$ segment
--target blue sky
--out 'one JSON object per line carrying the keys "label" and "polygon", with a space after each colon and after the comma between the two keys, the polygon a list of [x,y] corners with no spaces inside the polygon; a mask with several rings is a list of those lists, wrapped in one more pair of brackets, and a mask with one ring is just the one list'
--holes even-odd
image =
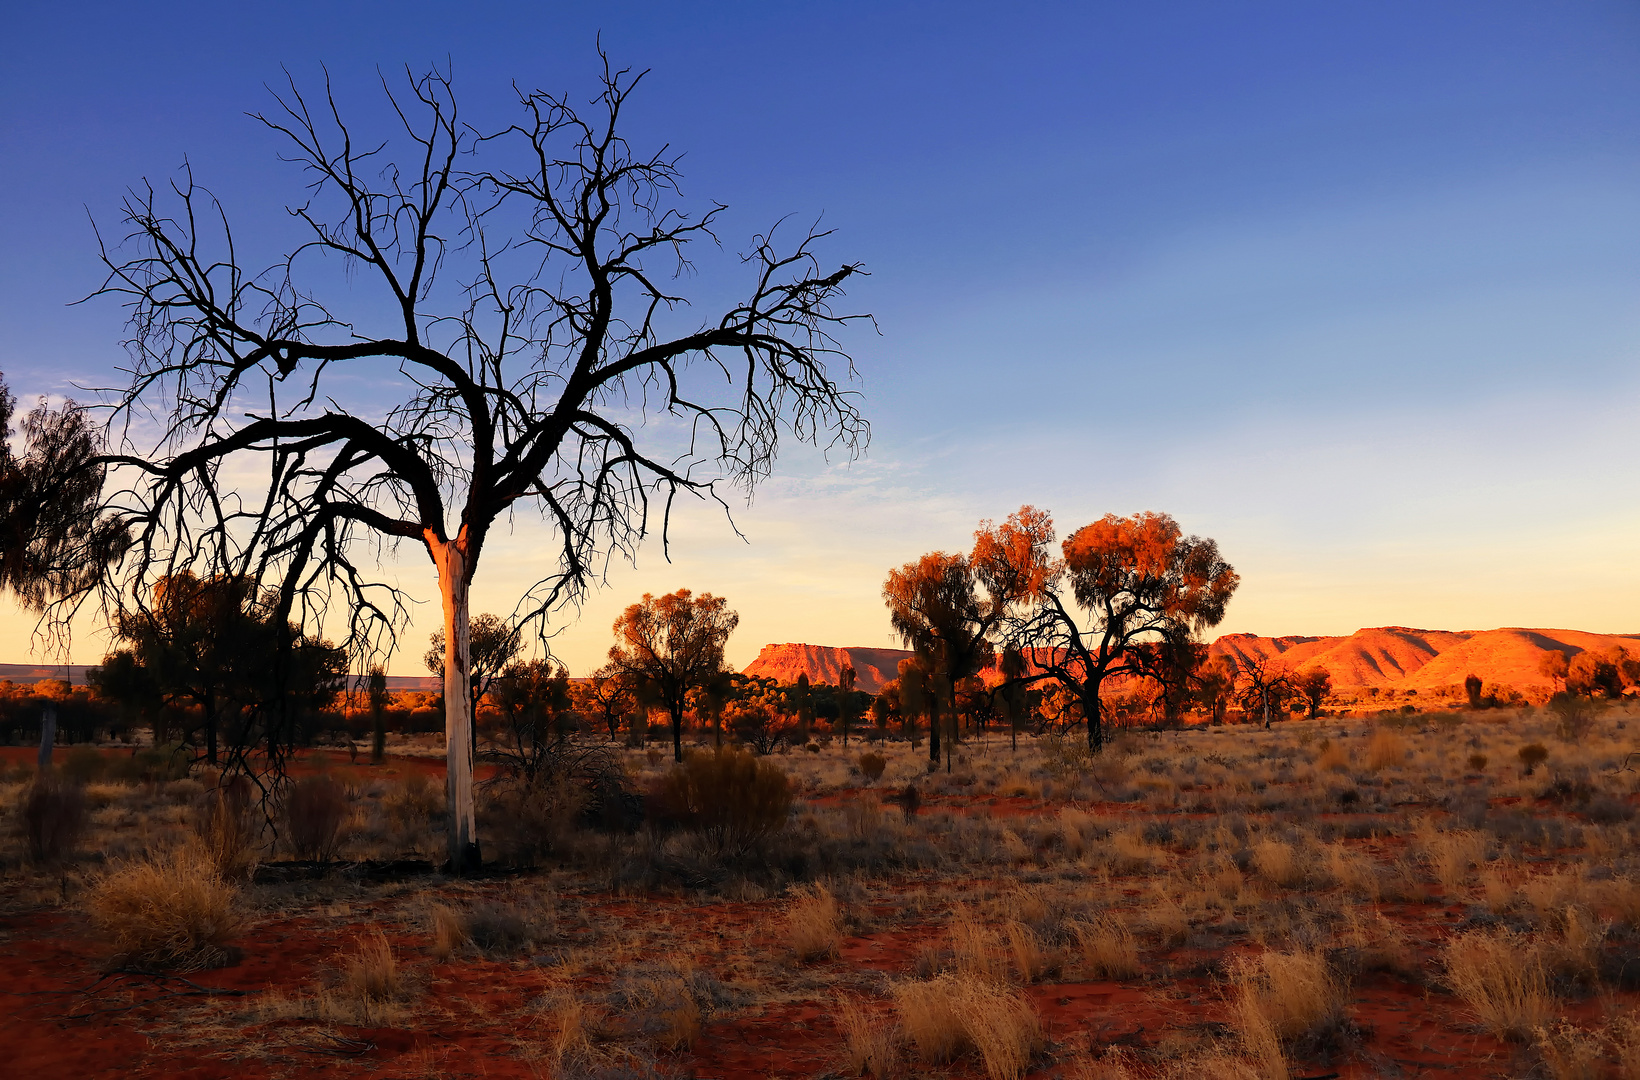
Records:
{"label": "blue sky", "polygon": [[[615,612],[642,593],[685,586],[726,594],[744,617],[730,657],[742,664],[766,641],[890,645],[878,591],[887,569],[931,549],[963,547],[976,523],[1030,502],[1052,509],[1064,532],[1105,512],[1171,511],[1188,530],[1215,537],[1245,578],[1223,630],[1320,634],[1390,623],[1457,629],[1526,624],[1640,632],[1640,424],[1640,9],[1631,3],[1370,3],[1018,5],[342,4],[113,6],[12,4],[0,53],[0,164],[8,196],[0,211],[0,369],[23,396],[112,381],[122,313],[109,302],[67,307],[99,282],[90,218],[114,233],[125,186],[170,177],[185,157],[227,204],[244,243],[271,262],[301,181],[246,111],[266,108],[283,64],[307,88],[326,65],[354,117],[380,117],[376,70],[451,62],[466,115],[482,126],[510,123],[509,84],[589,92],[597,35],[618,62],[652,70],[632,114],[631,139],[683,150],[687,198],[727,202],[722,250],[692,284],[703,314],[735,291],[734,252],[777,217],[825,215],[832,261],[863,260],[871,274],[850,296],[882,329],[852,338],[876,435],[866,459],[848,466],[793,446],[753,505],[736,515],[749,546],[708,513],[684,511],[670,564],[655,550],[617,572],[554,643],[578,674],[598,660]],[[474,588],[478,610],[509,610],[540,541],[527,525],[489,551]],[[408,550],[382,572],[431,599],[431,566]],[[3,659],[23,659],[28,626],[14,616],[0,630]],[[81,633],[75,658],[95,661],[105,643]],[[430,604],[410,638],[419,643],[437,618]],[[419,645],[392,665],[419,674]]]}

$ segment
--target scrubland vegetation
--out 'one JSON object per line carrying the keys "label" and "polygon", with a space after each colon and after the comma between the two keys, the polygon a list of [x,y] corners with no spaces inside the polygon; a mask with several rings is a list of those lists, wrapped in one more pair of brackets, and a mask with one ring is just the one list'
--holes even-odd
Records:
{"label": "scrubland vegetation", "polygon": [[842,750],[839,739],[768,757],[698,745],[676,766],[669,748],[609,747],[607,761],[634,804],[595,806],[586,783],[561,777],[523,793],[503,780],[481,789],[481,819],[497,869],[472,879],[433,873],[443,842],[443,787],[429,760],[395,755],[376,767],[333,753],[304,760],[267,815],[243,784],[201,769],[170,777],[90,765],[86,750],[42,779],[13,764],[4,782],[6,962],[19,1038],[62,1038],[62,1025],[133,1036],[131,1064],[160,1070],[203,1061],[269,1075],[390,1068],[388,1075],[592,1076],[945,1075],[1101,1077],[1416,1075],[1585,1077],[1640,1076],[1640,869],[1634,862],[1637,710],[1620,702],[1592,707],[1585,725],[1536,708],[1124,732],[1096,757],[1076,738],[971,736],[958,743],[948,772],[904,740]]}

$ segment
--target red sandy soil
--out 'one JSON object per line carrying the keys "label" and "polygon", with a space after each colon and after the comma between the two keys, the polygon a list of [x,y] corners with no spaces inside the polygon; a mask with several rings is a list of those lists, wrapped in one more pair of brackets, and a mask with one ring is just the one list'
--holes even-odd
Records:
{"label": "red sandy soil", "polygon": [[[551,1034],[532,1014],[548,980],[530,961],[432,960],[425,936],[405,936],[385,914],[389,901],[364,898],[343,919],[317,912],[263,917],[244,935],[237,964],[176,980],[102,974],[103,957],[74,908],[0,915],[0,1008],[6,1015],[0,1077],[324,1077],[338,1072],[383,1077],[534,1077],[547,1075],[545,1064],[518,1056],[518,1042]],[[1229,1016],[1212,964],[1225,951],[1182,947],[1146,952],[1146,967],[1167,977],[1146,983],[1052,982],[1028,988],[1051,1041],[1031,1077],[1060,1077],[1072,1047],[1153,1046],[1162,1039],[1222,1035]],[[1353,1046],[1330,1062],[1300,1062],[1294,1075],[1361,1080],[1383,1076],[1476,1079],[1520,1076],[1533,1065],[1525,1051],[1479,1032],[1450,994],[1374,972],[1355,982],[1351,1015],[1359,1031]],[[841,1041],[828,998],[747,1007],[728,1020],[709,1020],[691,1050],[660,1054],[661,1071],[682,1077],[760,1080],[777,1076],[840,1076]],[[386,928],[404,967],[425,987],[407,1028],[357,1028],[293,1021],[258,1024],[239,1013],[244,997],[205,998],[199,991],[310,993],[374,917]],[[568,948],[596,922],[633,930],[663,924],[687,927],[695,964],[731,982],[732,973],[718,970],[728,941],[775,958],[783,953],[782,901],[700,903],[674,896],[621,897],[567,887],[560,894],[561,932]],[[923,923],[857,932],[821,970],[910,976],[922,948],[941,939],[943,904],[987,883],[907,878],[904,887],[937,887],[939,896]],[[1407,930],[1427,967],[1437,944],[1466,911],[1437,897],[1426,903],[1383,903],[1377,909]],[[978,797],[931,799],[922,812],[1019,813],[1052,810],[1036,800]],[[210,1000],[221,1001],[218,1044],[192,1047],[177,1037],[179,1020]],[[1611,992],[1566,1007],[1568,1016],[1590,1025],[1637,1005],[1637,993]],[[912,1075],[982,1076],[975,1061],[964,1061],[945,1069],[913,1068]],[[263,1048],[258,1055],[230,1061],[236,1031]],[[1398,855],[1402,841],[1371,840],[1360,845],[1381,858]],[[594,994],[609,987],[609,976],[579,975],[576,989]],[[436,759],[396,759],[387,768],[439,769]],[[0,911],[14,911],[15,884],[3,884]],[[1131,805],[1087,807],[1108,815],[1136,812]],[[893,923],[895,907],[860,913]],[[341,753],[334,767],[370,775],[370,767],[347,765]]]}

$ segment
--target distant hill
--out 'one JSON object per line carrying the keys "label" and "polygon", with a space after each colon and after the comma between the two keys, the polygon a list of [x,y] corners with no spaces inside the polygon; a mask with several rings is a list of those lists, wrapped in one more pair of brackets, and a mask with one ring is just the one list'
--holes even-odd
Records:
{"label": "distant hill", "polygon": [[[0,664],[0,680],[8,680],[16,684],[29,685],[49,679],[65,680],[76,686],[87,686],[86,672],[92,665]],[[396,676],[388,675],[387,680],[388,689],[395,692],[410,691],[420,691],[437,693],[442,691],[442,680],[432,676]],[[362,687],[363,677],[355,676],[355,681]]]}
{"label": "distant hill", "polygon": [[[1343,637],[1224,635],[1212,643],[1209,654],[1271,660],[1276,669],[1294,671],[1320,665],[1332,675],[1334,690],[1348,692],[1376,688],[1429,691],[1460,685],[1472,673],[1488,684],[1507,685],[1533,696],[1547,694],[1552,687],[1537,671],[1544,652],[1556,650],[1572,654],[1619,645],[1640,656],[1640,634],[1606,635],[1571,630],[1508,628],[1480,631],[1444,631],[1392,626],[1362,629]],[[789,644],[766,644],[744,673],[791,683],[803,672],[814,682],[836,684],[844,661],[854,664],[859,689],[875,694],[885,682],[896,677],[898,662],[912,654],[905,650]]]}
{"label": "distant hill", "polygon": [[836,647],[789,643],[765,645],[756,659],[744,669],[743,674],[775,679],[782,683],[794,683],[800,674],[806,673],[812,683],[838,684],[843,663],[851,663],[856,673],[855,689],[874,694],[889,680],[896,678],[898,661],[913,655],[907,650],[855,647]]}

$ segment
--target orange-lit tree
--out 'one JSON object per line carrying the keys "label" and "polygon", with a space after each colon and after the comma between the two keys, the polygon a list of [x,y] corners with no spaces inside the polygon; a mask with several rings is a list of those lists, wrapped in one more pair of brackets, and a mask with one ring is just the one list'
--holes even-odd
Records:
{"label": "orange-lit tree", "polygon": [[459,115],[448,73],[409,74],[391,98],[387,137],[351,130],[328,85],[310,101],[293,83],[262,120],[304,175],[298,205],[277,215],[302,232],[266,269],[248,263],[218,202],[186,173],[171,185],[137,187],[125,200],[125,246],[104,251],[107,294],[130,310],[129,383],[114,399],[122,445],[87,466],[120,470],[106,503],[137,543],[116,574],[125,597],[180,566],[274,584],[280,623],[345,625],[355,655],[387,650],[407,617],[406,597],[368,562],[384,547],[406,543],[426,550],[443,606],[449,865],[458,873],[480,864],[473,792],[468,594],[493,526],[538,513],[551,538],[542,543],[542,576],[521,598],[518,621],[542,625],[583,598],[612,557],[631,557],[683,493],[721,502],[721,484],[749,490],[770,472],[783,435],[855,452],[869,436],[854,393],[839,387],[853,364],[834,336],[850,318],[832,309],[857,264],[822,271],[814,249],[825,233],[799,234],[790,246],[772,230],[748,243],[744,299],[700,318],[672,283],[689,276],[692,241],[714,246],[718,204],[694,214],[679,194],[678,156],[635,148],[624,136],[623,111],[641,78],[605,59],[590,107],[569,94],[519,91],[515,123],[481,131]]}
{"label": "orange-lit tree", "polygon": [[1075,693],[1086,721],[1090,749],[1099,751],[1104,744],[1100,692],[1105,680],[1118,674],[1143,675],[1158,645],[1178,642],[1219,623],[1239,580],[1212,540],[1183,535],[1171,516],[1148,512],[1125,518],[1109,515],[1072,533],[1062,544],[1062,558],[1055,558],[1048,549],[1055,536],[1050,516],[1027,505],[1002,524],[981,526],[982,545],[998,576],[1023,592],[1023,601],[1009,618],[1008,636],[1024,655],[1033,679],[1050,678]]}
{"label": "orange-lit tree", "polygon": [[609,651],[609,667],[647,686],[670,719],[675,762],[682,762],[682,726],[691,691],[708,685],[720,676],[724,668],[724,649],[728,638],[738,624],[738,615],[727,607],[726,599],[705,592],[696,598],[688,588],[658,597],[646,593],[640,602],[629,606],[614,623],[616,643]]}
{"label": "orange-lit tree", "polygon": [[999,529],[983,523],[971,555],[932,552],[889,573],[882,592],[895,633],[921,658],[928,674],[930,760],[938,762],[941,751],[941,715],[955,716],[954,687],[992,663],[994,642],[1014,607],[1042,588],[1042,568],[1032,556],[1033,529],[1041,524],[1028,506]]}

